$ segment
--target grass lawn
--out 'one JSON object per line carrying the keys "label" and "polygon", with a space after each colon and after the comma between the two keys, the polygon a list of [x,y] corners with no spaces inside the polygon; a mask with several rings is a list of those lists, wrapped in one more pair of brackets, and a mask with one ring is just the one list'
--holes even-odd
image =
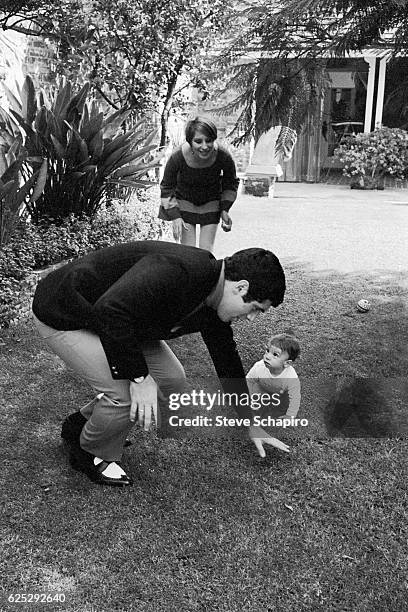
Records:
{"label": "grass lawn", "polygon": [[[133,488],[122,490],[99,487],[70,468],[59,443],[61,419],[91,399],[90,390],[69,372],[58,358],[47,352],[27,322],[0,334],[1,405],[1,568],[3,597],[0,610],[42,610],[74,612],[199,612],[384,611],[396,612],[407,610],[407,426],[406,408],[408,359],[407,279],[397,274],[364,276],[311,273],[305,266],[287,263],[288,292],[284,305],[251,324],[236,324],[236,336],[246,369],[260,358],[268,333],[292,327],[301,340],[302,354],[296,365],[303,386],[301,415],[311,422],[307,429],[287,432],[282,436],[291,447],[289,456],[271,448],[262,461],[248,441],[202,434],[165,439],[134,430],[134,445],[125,452],[124,464],[136,480]],[[200,337],[190,336],[173,342],[173,348],[185,366],[190,383],[197,388],[214,376],[212,366]],[[351,398],[357,377],[366,379],[363,388],[363,413],[352,414],[341,435],[329,436],[326,425],[336,410],[332,395],[337,384]],[[31,606],[3,603],[10,593],[39,593],[61,591],[66,595],[66,603]],[[371,312],[359,315],[354,306],[362,296],[372,303]],[[367,425],[367,411],[372,410],[372,423]],[[383,432],[383,437],[372,437],[373,430]]]}

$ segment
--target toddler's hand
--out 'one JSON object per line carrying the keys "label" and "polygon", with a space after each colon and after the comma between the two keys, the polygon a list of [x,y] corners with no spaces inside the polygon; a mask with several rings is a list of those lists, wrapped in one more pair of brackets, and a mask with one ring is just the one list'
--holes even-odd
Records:
{"label": "toddler's hand", "polygon": [[260,456],[263,458],[266,456],[264,445],[269,445],[279,449],[284,452],[289,453],[291,449],[287,445],[276,438],[270,436],[260,427],[255,426],[251,426],[249,429],[249,436],[256,448]]}

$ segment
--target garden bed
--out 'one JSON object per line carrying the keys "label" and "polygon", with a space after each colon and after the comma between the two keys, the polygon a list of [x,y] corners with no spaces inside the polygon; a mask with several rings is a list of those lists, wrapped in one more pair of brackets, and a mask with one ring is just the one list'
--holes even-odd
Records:
{"label": "garden bed", "polygon": [[157,187],[136,196],[127,205],[117,201],[106,208],[102,209],[94,219],[70,217],[58,225],[36,225],[26,224],[15,233],[12,239],[0,253],[0,328],[15,324],[22,317],[26,317],[29,312],[31,300],[38,280],[49,271],[67,261],[76,257],[82,256],[91,251],[127,241],[165,238],[169,238],[169,225],[157,219],[156,212],[158,208],[159,195]]}

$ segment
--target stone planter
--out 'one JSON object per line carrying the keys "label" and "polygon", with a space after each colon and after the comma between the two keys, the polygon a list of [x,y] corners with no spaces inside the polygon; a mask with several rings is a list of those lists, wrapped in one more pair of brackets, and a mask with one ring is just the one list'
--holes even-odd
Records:
{"label": "stone planter", "polygon": [[249,176],[244,179],[244,193],[250,195],[261,197],[268,197],[272,198],[274,189],[275,177],[254,177]]}

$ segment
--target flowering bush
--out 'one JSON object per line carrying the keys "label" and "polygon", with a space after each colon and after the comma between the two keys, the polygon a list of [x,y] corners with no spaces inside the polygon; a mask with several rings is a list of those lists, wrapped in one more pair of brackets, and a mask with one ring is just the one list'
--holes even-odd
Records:
{"label": "flowering bush", "polygon": [[384,127],[369,133],[362,133],[345,138],[334,152],[335,156],[344,164],[343,173],[358,182],[363,186],[374,188],[379,187],[384,176],[388,174],[400,178],[408,177],[408,132],[399,128],[390,128]]}

